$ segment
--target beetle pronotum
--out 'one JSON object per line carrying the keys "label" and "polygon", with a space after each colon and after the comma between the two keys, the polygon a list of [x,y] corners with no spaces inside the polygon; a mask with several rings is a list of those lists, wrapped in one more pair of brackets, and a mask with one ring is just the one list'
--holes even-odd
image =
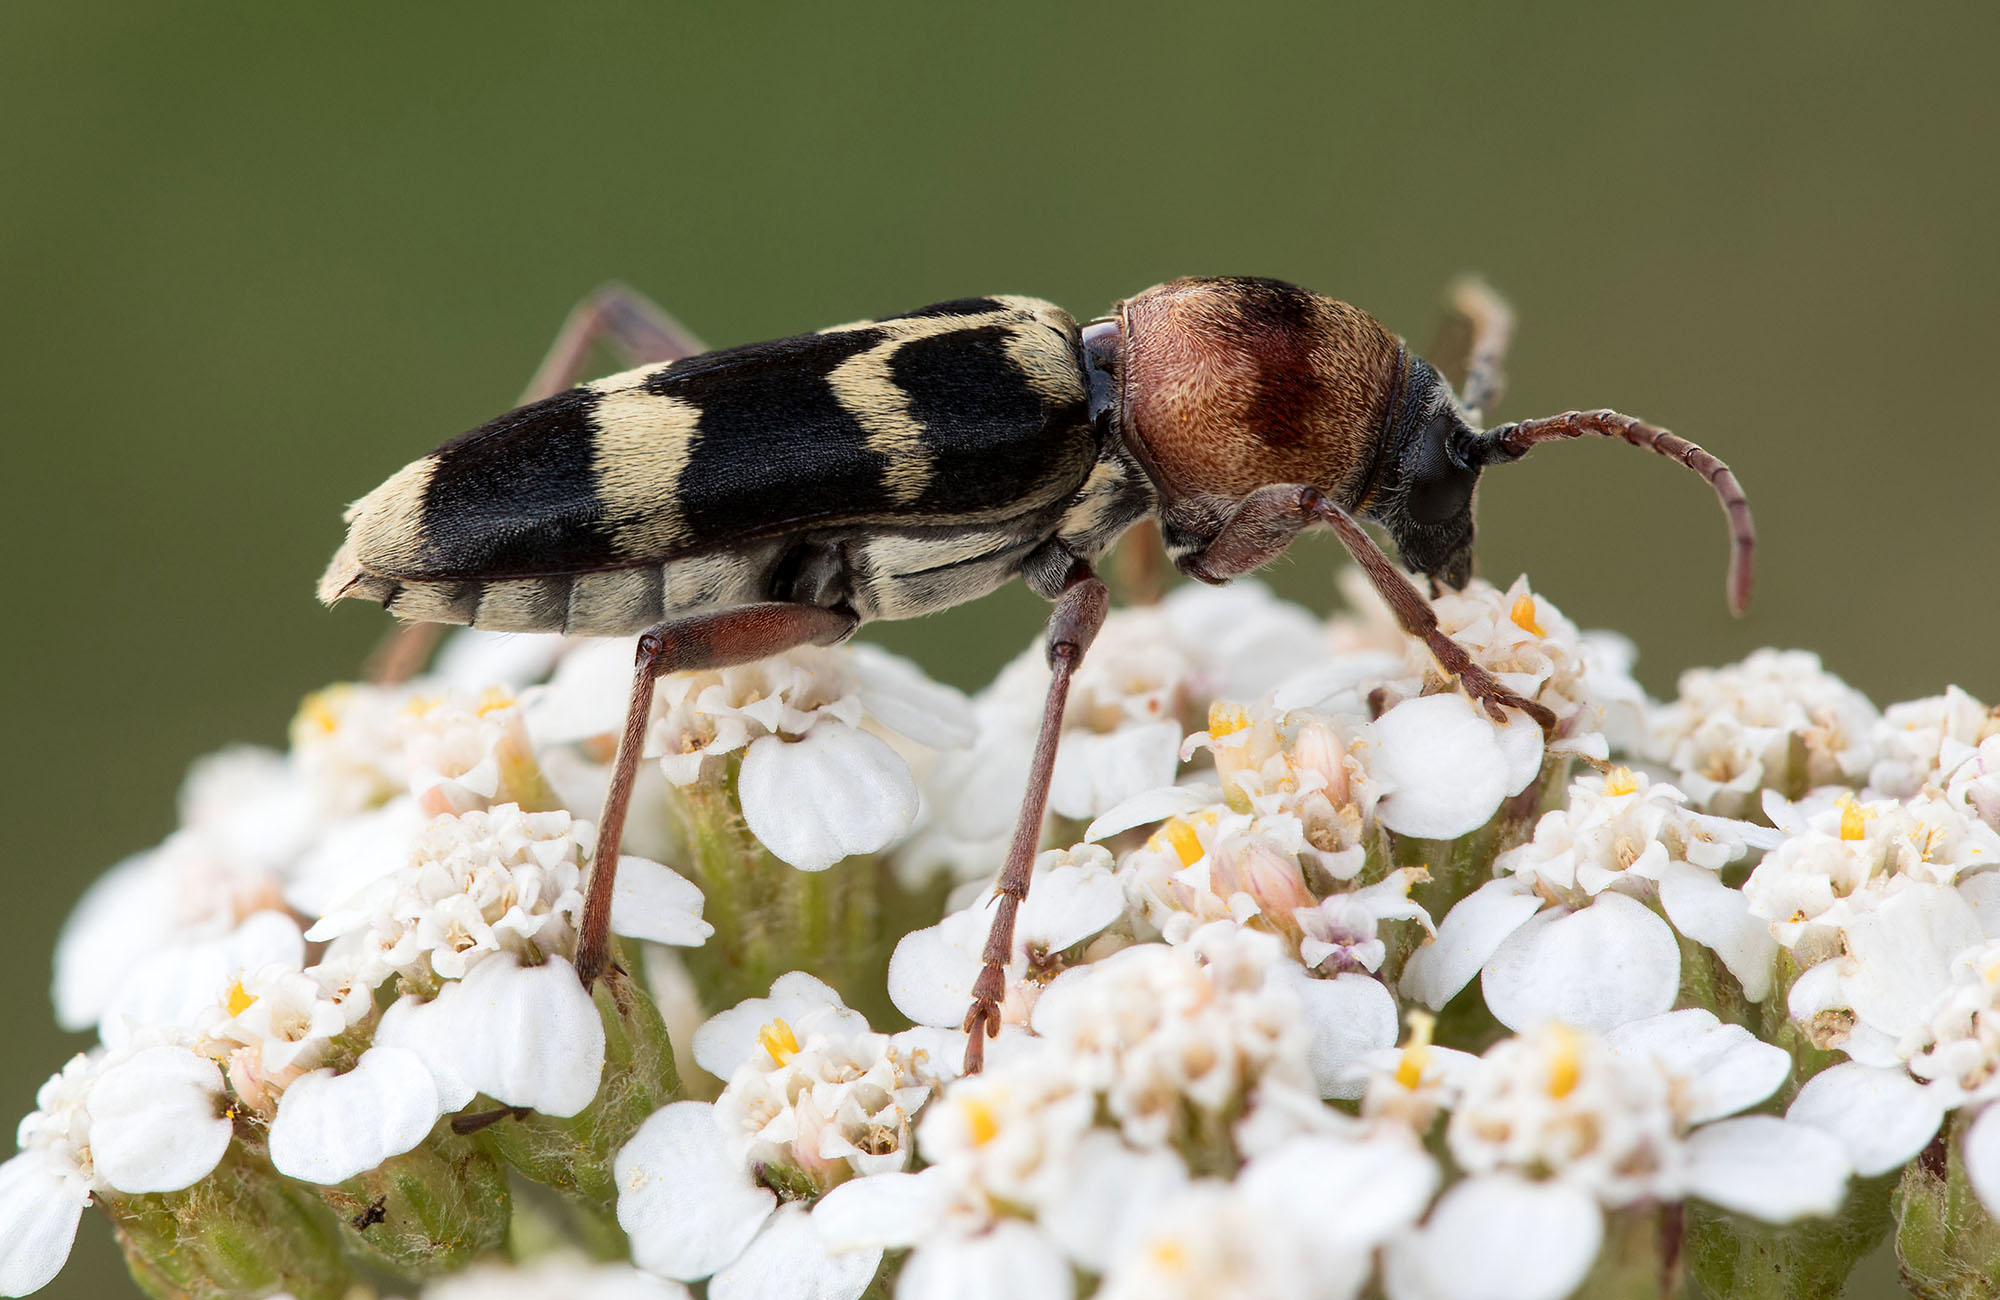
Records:
{"label": "beetle pronotum", "polygon": [[[746,663],[799,645],[838,643],[868,620],[912,617],[976,598],[1018,575],[1055,606],[1046,640],[1053,673],[1023,806],[998,882],[998,900],[968,1017],[967,1070],[977,1070],[997,1015],[1016,913],[1029,886],[1070,679],[1106,615],[1107,591],[1091,565],[1135,521],[1157,518],[1169,557],[1184,575],[1219,584],[1269,563],[1314,521],[1329,524],[1411,635],[1497,720],[1516,707],[1550,726],[1549,710],[1505,689],[1441,631],[1426,599],[1361,528],[1362,518],[1384,526],[1409,568],[1455,588],[1470,578],[1474,485],[1484,466],[1513,461],[1545,440],[1611,436],[1674,458],[1712,483],[1732,527],[1729,604],[1740,613],[1750,593],[1754,536],[1747,500],[1726,465],[1696,445],[1631,417],[1600,409],[1477,429],[1498,391],[1509,316],[1498,300],[1474,288],[1458,296],[1468,342],[1460,391],[1365,312],[1274,279],[1196,277],[1152,287],[1082,328],[1056,305],[1026,297],[970,298],[770,342],[707,352],[668,315],[622,287],[605,288],[574,312],[522,405],[416,461],[351,507],[348,536],[319,584],[322,600],[373,599],[406,621],[640,638],[631,695],[592,867],[576,965],[586,983],[605,969],[613,872],[657,678],[664,672]],[[621,345],[639,368],[570,388],[597,339]]]}

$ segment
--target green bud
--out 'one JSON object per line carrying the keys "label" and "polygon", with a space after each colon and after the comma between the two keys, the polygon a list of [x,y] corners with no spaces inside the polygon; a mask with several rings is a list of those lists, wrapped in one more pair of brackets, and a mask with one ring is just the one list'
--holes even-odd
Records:
{"label": "green bud", "polygon": [[1895,1191],[1896,1246],[1905,1283],[1914,1294],[1928,1300],[1987,1300],[2000,1293],[2000,1226],[1987,1214],[1970,1185],[1961,1154],[1961,1143],[1972,1118],[1963,1111],[1953,1114],[1946,1132],[1905,1169]]}
{"label": "green bud", "polygon": [[345,1183],[320,1189],[320,1196],[338,1217],[343,1239],[352,1253],[398,1274],[423,1277],[455,1271],[500,1249],[507,1240],[511,1207],[506,1175],[492,1157],[471,1139],[453,1134],[446,1121],[422,1144]]}
{"label": "green bud", "polygon": [[100,1199],[113,1224],[133,1279],[146,1294],[166,1300],[253,1300],[283,1291],[301,1300],[338,1300],[352,1283],[335,1219],[309,1188],[280,1177],[261,1156],[233,1146],[210,1176],[183,1191]]}

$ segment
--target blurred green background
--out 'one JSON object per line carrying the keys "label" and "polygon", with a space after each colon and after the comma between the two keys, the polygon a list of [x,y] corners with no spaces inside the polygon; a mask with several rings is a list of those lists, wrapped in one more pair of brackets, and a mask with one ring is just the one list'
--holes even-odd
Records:
{"label": "blurred green background", "polygon": [[[1743,623],[1723,610],[1723,521],[1703,485],[1668,465],[1607,444],[1549,450],[1488,478],[1480,518],[1482,571],[1503,583],[1522,569],[1575,620],[1635,636],[1649,688],[1768,643],[1810,647],[1880,703],[1960,684],[2000,699],[1993,507],[2000,462],[1992,411],[2000,273],[1994,6],[1494,5],[524,6],[15,3],[0,17],[0,368],[4,368],[9,632],[1,649],[12,910],[25,928],[0,956],[7,997],[0,1117],[26,1112],[39,1082],[79,1045],[52,1031],[43,995],[55,927],[92,875],[171,829],[176,782],[189,758],[235,739],[275,742],[303,690],[353,672],[386,623],[375,609],[322,610],[310,596],[347,502],[435,443],[509,406],[571,302],[600,279],[630,279],[720,346],[987,291],[1049,296],[1084,318],[1152,282],[1187,273],[1280,275],[1363,305],[1423,347],[1448,279],[1479,269],[1517,305],[1509,415],[1608,404],[1666,423],[1729,459],[1752,495],[1763,540],[1758,600]],[[970,686],[1037,634],[1038,603],[1020,590],[876,636]],[[75,1264],[47,1295],[93,1296],[119,1284],[103,1223],[87,1217]],[[1277,575],[1283,590],[1326,607],[1338,548],[1319,537]]]}

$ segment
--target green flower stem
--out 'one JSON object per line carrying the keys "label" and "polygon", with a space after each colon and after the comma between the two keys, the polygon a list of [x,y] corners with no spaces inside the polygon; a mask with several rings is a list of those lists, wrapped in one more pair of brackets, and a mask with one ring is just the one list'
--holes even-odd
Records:
{"label": "green flower stem", "polygon": [[732,756],[716,775],[675,791],[675,809],[686,856],[684,870],[704,891],[704,917],[716,931],[702,947],[685,951],[683,958],[710,1010],[722,1010],[748,998],[765,996],[776,977],[801,968],[828,982],[875,1026],[903,1023],[886,994],[886,969],[895,942],[905,931],[936,921],[945,886],[915,891],[902,889],[887,864],[874,855],[851,858],[820,872],[802,872],[772,856],[745,826],[735,791],[739,760]]}
{"label": "green flower stem", "polygon": [[1891,1175],[1853,1183],[1840,1212],[1831,1218],[1810,1218],[1783,1225],[1765,1224],[1693,1201],[1687,1205],[1686,1257],[1690,1274],[1706,1294],[1719,1300],[1833,1300],[1841,1296],[1854,1266],[1882,1242],[1891,1225],[1890,1196],[1897,1180]]}
{"label": "green flower stem", "polygon": [[1741,985],[1714,951],[1674,930],[1680,951],[1681,983],[1675,1006],[1679,1008],[1704,1008],[1712,1012],[1723,1022],[1744,1027],[1755,1033],[1761,1028],[1764,1011],[1762,1004],[1751,1004],[1744,995]]}
{"label": "green flower stem", "polygon": [[1924,1300],[1989,1300],[2000,1293],[2000,1226],[1987,1214],[1971,1188],[1960,1149],[1972,1117],[1962,1110],[1951,1115],[1947,1128],[1917,1160],[1908,1165],[1895,1189],[1893,1206],[1897,1232],[1896,1247],[1906,1287]]}
{"label": "green flower stem", "polygon": [[1780,948],[1771,993],[1760,1006],[1761,1023],[1753,1022],[1749,1026],[1761,1039],[1789,1051],[1794,1062],[1789,1081],[1775,1099],[1779,1105],[1788,1105],[1801,1087],[1820,1072],[1844,1059],[1841,1053],[1816,1046],[1801,1025],[1791,1018],[1788,1007],[1789,991],[1803,972],[1790,951]]}
{"label": "green flower stem", "polygon": [[134,1280],[147,1294],[165,1300],[253,1300],[284,1290],[300,1300],[338,1300],[353,1283],[334,1217],[308,1187],[284,1179],[259,1156],[236,1146],[206,1179],[182,1191],[103,1200]]}
{"label": "green flower stem", "polygon": [[481,1132],[480,1143],[523,1175],[571,1197],[579,1214],[590,1216],[584,1235],[593,1252],[613,1257],[623,1253],[624,1243],[615,1221],[616,1187],[612,1168],[615,1155],[650,1114],[681,1096],[680,1080],[666,1028],[652,1000],[624,969],[627,963],[620,957],[592,991],[606,1035],[606,1060],[597,1098],[579,1115],[561,1118],[536,1113],[501,1120]]}
{"label": "green flower stem", "polygon": [[1583,1284],[1573,1293],[1575,1300],[1659,1300],[1676,1295],[1680,1288],[1681,1206],[1642,1205],[1606,1213],[1604,1239],[1596,1262]]}
{"label": "green flower stem", "polygon": [[480,1258],[500,1252],[508,1236],[512,1204],[504,1170],[472,1140],[452,1133],[447,1120],[421,1145],[341,1185],[321,1189],[320,1195],[339,1218],[343,1238],[352,1254],[403,1276],[426,1277],[456,1271]]}

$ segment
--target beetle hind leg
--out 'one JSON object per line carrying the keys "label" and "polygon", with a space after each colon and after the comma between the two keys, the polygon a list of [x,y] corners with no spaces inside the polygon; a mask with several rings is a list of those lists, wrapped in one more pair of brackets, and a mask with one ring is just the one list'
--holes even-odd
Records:
{"label": "beetle hind leg", "polygon": [[1005,968],[1012,956],[1015,921],[1030,887],[1070,683],[1076,669],[1104,621],[1108,607],[1108,588],[1079,560],[1070,569],[1048,626],[1047,649],[1052,675],[1022,807],[995,891],[996,904],[964,1028],[968,1034],[964,1072],[977,1073],[982,1066],[985,1039],[998,1034],[1001,1021],[1000,1004],[1005,992]]}
{"label": "beetle hind leg", "polygon": [[721,609],[663,622],[640,635],[628,710],[620,738],[590,871],[574,966],[586,987],[604,972],[609,962],[611,911],[620,844],[651,712],[655,683],[667,672],[711,669],[752,662],[804,644],[830,645],[849,637],[860,621],[850,610],[773,602]]}

